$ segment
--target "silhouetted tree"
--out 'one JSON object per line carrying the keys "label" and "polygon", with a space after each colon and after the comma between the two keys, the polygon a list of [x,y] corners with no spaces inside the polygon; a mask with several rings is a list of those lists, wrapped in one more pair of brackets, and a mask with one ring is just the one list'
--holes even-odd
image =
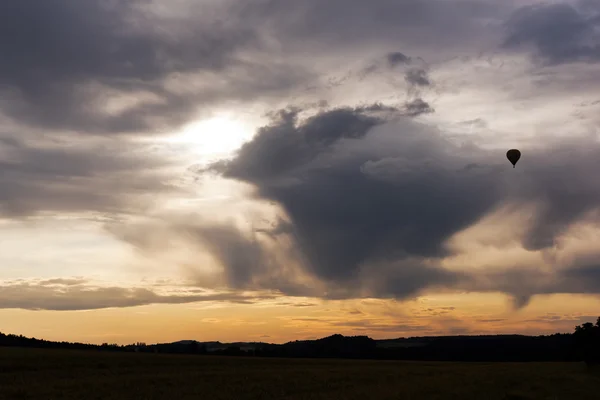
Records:
{"label": "silhouetted tree", "polygon": [[574,337],[576,350],[578,354],[586,363],[589,367],[597,365],[600,363],[600,316],[595,324],[588,322],[575,327]]}

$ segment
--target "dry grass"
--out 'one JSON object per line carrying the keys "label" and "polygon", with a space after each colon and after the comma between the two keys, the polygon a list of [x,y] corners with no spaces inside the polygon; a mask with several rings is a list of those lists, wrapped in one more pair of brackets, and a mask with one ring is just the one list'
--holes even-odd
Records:
{"label": "dry grass", "polygon": [[0,399],[173,399],[295,399],[327,400],[402,399],[569,399],[600,399],[600,375],[586,371],[584,363],[457,363],[279,359],[239,358],[200,356],[186,356],[78,351],[0,348]]}

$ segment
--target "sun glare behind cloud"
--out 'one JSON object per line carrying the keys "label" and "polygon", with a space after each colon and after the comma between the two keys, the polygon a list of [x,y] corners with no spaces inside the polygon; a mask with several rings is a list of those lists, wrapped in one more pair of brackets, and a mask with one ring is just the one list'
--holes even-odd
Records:
{"label": "sun glare behind cloud", "polygon": [[181,132],[173,136],[168,140],[170,143],[187,144],[191,146],[191,149],[195,154],[212,158],[221,158],[232,153],[240,147],[253,136],[254,131],[251,126],[232,116],[227,114],[221,114],[210,118],[194,122],[184,127]]}

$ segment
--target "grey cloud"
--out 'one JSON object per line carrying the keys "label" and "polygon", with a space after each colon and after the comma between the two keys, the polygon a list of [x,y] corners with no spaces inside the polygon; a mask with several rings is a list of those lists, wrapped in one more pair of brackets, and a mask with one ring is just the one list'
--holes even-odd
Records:
{"label": "grey cloud", "polygon": [[159,194],[169,192],[175,193],[178,189],[174,183],[168,181],[168,175],[162,170],[172,165],[172,160],[156,156],[149,147],[121,141],[117,143],[110,142],[90,143],[80,140],[49,143],[29,143],[15,140],[0,145],[0,216],[14,218],[25,217],[44,212],[71,212],[126,213],[142,209],[146,203],[148,193]]}
{"label": "grey cloud", "polygon": [[596,62],[600,61],[600,35],[597,30],[600,25],[600,10],[597,1],[580,2],[579,7],[565,3],[542,4],[525,6],[517,10],[506,23],[508,35],[503,46],[510,48],[517,48],[524,45],[531,44],[535,46],[544,61],[551,64],[558,64],[579,61]]}
{"label": "grey cloud", "polygon": [[422,310],[424,312],[430,315],[438,316],[448,314],[455,310],[455,307],[441,307],[439,308],[430,308]]}
{"label": "grey cloud", "polygon": [[86,284],[88,282],[86,279],[82,278],[52,278],[54,279],[49,279],[40,281],[39,284],[43,286],[54,285],[74,286]]}
{"label": "grey cloud", "polygon": [[[471,291],[491,292],[496,291],[508,294],[511,298],[512,305],[514,309],[521,309],[527,306],[535,294],[541,294],[554,293],[557,288],[556,283],[557,275],[544,273],[530,267],[509,267],[505,269],[492,271],[486,271],[471,275],[468,279],[463,280],[458,286]],[[563,288],[558,290],[565,290],[564,286]]]}
{"label": "grey cloud", "polygon": [[240,288],[251,285],[253,281],[269,272],[273,273],[279,266],[274,264],[271,256],[265,250],[256,239],[250,239],[245,237],[233,227],[214,225],[195,229],[193,233],[197,235],[198,239],[208,246],[208,249],[222,264],[227,266],[226,273],[227,282],[233,287]]}
{"label": "grey cloud", "polygon": [[386,58],[388,62],[391,67],[402,64],[406,64],[410,62],[411,58],[400,52],[393,52],[388,54]]}
{"label": "grey cloud", "polygon": [[531,296],[529,295],[515,295],[512,297],[513,307],[517,309],[521,309],[525,307],[529,304],[531,300]]}
{"label": "grey cloud", "polygon": [[[226,176],[258,184],[262,196],[281,203],[293,221],[294,233],[310,259],[331,271],[352,269],[351,265],[357,266],[372,251],[383,246],[391,249],[395,247],[392,243],[404,239],[406,248],[419,254],[442,251],[419,242],[423,240],[432,243],[445,235],[443,225],[434,215],[440,211],[429,210],[430,217],[424,218],[424,212],[409,211],[412,206],[429,207],[411,198],[414,194],[407,194],[406,189],[372,177],[385,172],[384,160],[370,162],[370,154],[360,154],[355,159],[336,162],[335,158],[327,159],[328,148],[315,146],[306,149],[306,132],[310,132],[316,142],[321,143],[334,137],[341,138],[348,128],[347,121],[351,121],[360,116],[359,111],[353,119],[349,117],[348,110],[325,113],[316,117],[294,131],[281,129],[279,125],[261,131],[254,141],[242,148],[237,159],[221,167]],[[277,160],[282,158],[282,143],[296,143],[298,140],[300,145],[285,152],[285,162],[289,163],[293,156],[307,154],[290,165],[277,164]],[[412,217],[424,222],[417,232],[409,232],[397,227],[401,220],[409,221]],[[430,184],[420,185],[416,182],[415,189],[424,195],[430,191],[449,190],[450,186],[444,189],[435,185],[436,176]],[[425,143],[416,145],[415,151],[428,152]],[[379,213],[372,209],[377,203],[379,210],[388,209],[390,213]],[[293,183],[288,185],[280,184],[282,176]],[[418,164],[420,154],[415,153],[412,161]],[[458,217],[449,219],[460,223],[462,217],[455,213]],[[479,184],[486,185],[485,180],[478,178]],[[372,125],[380,121],[373,120],[368,124]],[[435,197],[446,197],[438,193]],[[329,253],[336,248],[340,251]],[[398,149],[403,145],[396,143]],[[441,150],[433,148],[434,153]]]}
{"label": "grey cloud", "polygon": [[459,124],[471,127],[480,129],[484,129],[488,127],[488,125],[486,121],[480,118],[470,120],[462,121]]}
{"label": "grey cloud", "polygon": [[395,332],[426,332],[431,330],[430,326],[414,325],[410,325],[403,322],[392,323],[388,322],[383,323],[378,321],[368,320],[358,320],[356,321],[345,321],[331,322],[330,325],[335,327],[348,328],[356,328],[353,330],[360,331]]}
{"label": "grey cloud", "polygon": [[581,263],[568,267],[563,267],[558,271],[551,272],[543,271],[531,267],[511,268],[499,271],[488,271],[474,274],[459,282],[456,286],[475,291],[501,291],[512,296],[513,305],[517,310],[526,307],[535,295],[558,294],[585,294],[600,295],[600,265],[586,265]]}
{"label": "grey cloud", "polygon": [[503,322],[507,321],[507,319],[499,318],[495,319],[477,319],[476,322],[483,323],[492,323]]}
{"label": "grey cloud", "polygon": [[353,309],[355,310],[351,310],[347,311],[348,314],[353,315],[360,315],[364,314],[363,312],[357,309]]}
{"label": "grey cloud", "polygon": [[434,83],[429,74],[430,67],[424,59],[420,57],[412,58],[400,52],[393,52],[387,54],[385,58],[386,64],[384,69],[381,64],[381,58],[359,72],[358,77],[360,81],[370,75],[374,75],[392,71],[393,76],[397,73],[399,69],[403,70],[405,86],[396,81],[394,76],[387,77],[394,81],[393,86],[403,86],[406,90],[406,100],[403,106],[405,114],[411,116],[415,116],[426,113],[431,113],[435,111],[427,102],[423,100],[424,94],[434,88]]}
{"label": "grey cloud", "polygon": [[523,322],[546,323],[565,325],[566,323],[576,325],[591,321],[595,321],[597,318],[597,316],[579,316],[559,315],[548,314],[531,319],[524,320]]}
{"label": "grey cloud", "polygon": [[433,113],[435,110],[425,101],[419,98],[411,101],[406,102],[405,106],[407,115],[412,116],[418,116],[424,114]]}
{"label": "grey cloud", "polygon": [[277,306],[296,307],[302,308],[307,307],[313,307],[318,305],[315,303],[308,303],[304,302],[302,303],[284,302],[280,302],[276,304]]}
{"label": "grey cloud", "polygon": [[[205,18],[176,20],[166,18],[149,11],[147,0],[86,1],[52,0],[41,2],[30,0],[7,0],[2,3],[0,15],[0,46],[4,59],[0,69],[0,83],[3,87],[0,105],[3,112],[19,121],[46,128],[69,129],[104,132],[145,131],[167,127],[184,122],[195,110],[190,97],[167,88],[164,84],[164,79],[178,73],[186,80],[186,73],[197,71],[224,71],[235,63],[237,50],[256,44],[256,37],[251,29]],[[111,98],[124,95],[147,101],[121,111],[101,111],[98,106]],[[209,97],[215,97],[209,93],[202,93]]]}
{"label": "grey cloud", "polygon": [[[407,100],[404,105],[405,113],[410,116],[416,116],[427,113],[431,113],[435,111],[423,98],[424,91],[433,87],[433,81],[429,75],[429,65],[420,57],[414,59],[398,52],[387,54],[387,59],[389,66],[393,68],[399,65],[404,65],[404,81],[406,82]],[[366,71],[370,73],[377,71],[377,63]]]}
{"label": "grey cloud", "polygon": [[[562,283],[553,276],[542,279],[533,271],[525,269],[506,272],[473,274],[451,272],[439,267],[439,260],[451,254],[445,240],[477,221],[502,204],[537,204],[536,211],[528,223],[522,245],[530,249],[542,249],[553,246],[557,236],[600,205],[600,185],[587,171],[595,170],[600,159],[600,145],[588,138],[564,140],[546,148],[526,150],[518,171],[512,169],[503,152],[458,146],[444,139],[435,131],[399,115],[394,119],[373,120],[361,126],[360,134],[346,134],[363,115],[364,110],[346,110],[334,112],[328,111],[301,122],[283,119],[261,129],[256,137],[242,148],[233,160],[218,164],[218,170],[226,177],[240,180],[255,185],[257,197],[281,204],[289,219],[285,229],[279,229],[278,234],[291,236],[306,260],[306,269],[327,286],[326,298],[342,298],[368,296],[406,298],[426,288],[463,288],[467,290],[500,291],[513,295],[518,307],[526,305],[531,295],[566,290],[574,293],[588,290],[585,281],[593,279],[596,269],[582,270]],[[230,248],[228,242],[216,243],[223,251]],[[479,169],[465,169],[466,165],[479,165]]]}
{"label": "grey cloud", "polygon": [[320,318],[291,318],[290,321],[307,322],[329,322]]}
{"label": "grey cloud", "polygon": [[410,331],[429,331],[432,329],[428,326],[414,325],[406,324],[405,321],[396,323],[387,321],[383,322],[378,320],[371,319],[336,321],[332,321],[320,318],[292,318],[291,321],[302,322],[315,322],[324,323],[331,327],[340,328],[352,328],[357,331],[370,331],[387,332]]}
{"label": "grey cloud", "polygon": [[570,224],[583,218],[590,212],[600,206],[600,181],[586,178],[590,172],[600,167],[600,148],[594,139],[582,139],[582,143],[576,140],[566,140],[552,148],[543,152],[533,152],[526,164],[531,172],[528,177],[524,177],[516,182],[522,198],[537,202],[537,215],[533,216],[533,226],[526,236],[523,244],[527,249],[537,250],[553,246],[557,236],[563,233]]}
{"label": "grey cloud", "polygon": [[405,76],[406,81],[411,85],[420,86],[429,86],[431,83],[429,79],[428,74],[426,70],[417,68],[413,68],[408,70]]}
{"label": "grey cloud", "polygon": [[[599,293],[600,281],[600,260],[598,260],[597,264],[580,266],[563,271],[561,274],[565,281],[564,287],[570,288],[573,292],[575,288],[577,292],[586,293]],[[560,287],[554,290],[560,290],[561,284]]]}
{"label": "grey cloud", "polygon": [[[204,221],[190,218],[184,220],[166,217],[144,225],[116,223],[105,225],[108,232],[141,251],[152,255],[165,251],[169,245],[164,239],[167,235],[170,239],[183,241],[188,249],[200,252],[209,252],[224,268],[223,274],[216,275],[204,272],[202,266],[191,262],[184,267],[190,279],[196,285],[203,287],[224,287],[241,290],[275,290],[288,296],[305,297],[320,297],[325,294],[316,287],[296,281],[295,271],[275,256],[258,237],[255,233],[246,234],[233,225],[209,223]],[[289,251],[287,257],[296,257],[295,251]]]}
{"label": "grey cloud", "polygon": [[[430,177],[420,180],[427,171],[408,171],[405,181],[400,180],[395,184],[385,177],[387,165],[371,161],[374,155],[367,146],[358,138],[365,135],[345,135],[348,121],[353,121],[361,115],[361,111],[354,111],[357,115],[351,119],[347,110],[317,116],[295,129],[282,129],[282,124],[270,126],[261,130],[255,139],[240,150],[238,157],[231,162],[219,166],[226,176],[256,184],[262,197],[276,201],[282,205],[291,219],[294,237],[303,254],[308,258],[310,271],[331,284],[327,297],[340,298],[355,295],[354,285],[361,285],[354,278],[365,262],[381,263],[379,274],[387,279],[375,279],[368,290],[369,294],[404,297],[416,293],[426,286],[453,282],[456,278],[453,274],[415,260],[402,265],[394,264],[396,258],[404,258],[408,255],[427,257],[444,256],[443,242],[445,238],[473,222],[486,210],[495,205],[494,190],[485,176],[458,176],[452,171],[446,171],[439,165],[432,166]],[[406,131],[393,134],[393,147],[384,147],[393,153],[402,149],[409,158],[408,163],[418,165],[421,157],[448,157],[438,145],[419,141],[415,130],[422,129],[407,122]],[[291,148],[286,152],[285,163],[276,163],[282,156],[282,143],[299,143],[298,152]],[[338,145],[306,147],[308,131],[313,142],[320,143],[336,138]],[[339,149],[343,142],[352,147],[351,157],[345,157]],[[451,202],[443,207],[423,199],[434,198]],[[462,200],[452,193],[459,191],[467,198],[472,196],[474,202]],[[355,137],[349,143],[345,136]],[[409,136],[405,143],[399,138]],[[372,126],[383,121],[371,121]],[[392,170],[397,170],[393,159]]]}
{"label": "grey cloud", "polygon": [[[507,7],[485,1],[465,0],[447,1],[379,0],[364,2],[339,0],[324,2],[313,0],[292,4],[282,0],[229,1],[218,5],[191,6],[188,13],[156,11],[147,0],[84,1],[49,0],[39,4],[31,0],[6,0],[2,4],[0,49],[5,59],[0,68],[0,83],[3,87],[0,103],[1,111],[15,120],[47,129],[101,133],[130,132],[156,133],[173,130],[203,112],[227,102],[271,101],[277,96],[289,96],[289,90],[314,83],[320,68],[304,60],[305,46],[309,46],[314,60],[336,48],[340,57],[372,48],[373,43],[380,43],[383,53],[399,43],[405,43],[407,52],[420,48],[427,54],[438,54],[440,45],[453,50],[483,36],[481,21],[502,18]],[[401,63],[407,56],[399,52],[388,54],[388,63]],[[428,79],[417,74],[409,78],[422,85]],[[118,109],[109,104],[131,103]]]}
{"label": "grey cloud", "polygon": [[[358,138],[363,136],[373,127],[388,119],[388,114],[397,110],[378,105],[368,107],[348,108],[340,108],[322,112],[299,123],[299,110],[295,109],[279,111],[274,117],[272,124],[259,129],[255,139],[247,143],[241,148],[239,157],[232,163],[219,163],[211,168],[225,172],[229,176],[240,178],[246,177],[252,181],[276,178],[308,163],[321,152],[324,151],[343,138]],[[255,162],[261,159],[268,160],[268,162]]]}
{"label": "grey cloud", "polygon": [[213,301],[242,303],[249,304],[262,299],[271,299],[275,296],[261,295],[246,295],[227,293],[205,295],[191,294],[173,294],[161,295],[147,288],[103,287],[87,283],[79,285],[57,285],[46,282],[35,282],[19,281],[0,283],[0,309],[50,310],[57,311],[90,310],[96,309],[132,307],[153,304],[178,304]]}
{"label": "grey cloud", "polygon": [[291,52],[308,45],[315,52],[330,51],[333,45],[341,53],[346,53],[358,47],[377,46],[384,48],[396,47],[400,42],[408,52],[418,48],[429,53],[439,52],[441,47],[455,51],[462,46],[468,46],[480,41],[485,32],[481,22],[503,18],[511,5],[489,1],[456,0],[451,2],[435,0],[416,1],[412,0],[375,0],[367,2],[359,1],[335,0],[324,2],[316,0],[309,0],[298,3],[290,3],[284,0],[251,0],[244,2],[240,12],[256,25],[266,27],[266,31],[278,40],[287,44],[286,49]]}
{"label": "grey cloud", "polygon": [[[360,282],[354,284],[358,286],[362,286],[362,290],[370,296],[385,298],[405,299],[417,296],[425,289],[444,288],[453,287],[469,277],[465,274],[446,270],[435,264],[428,263],[425,255],[421,257],[412,257],[404,260],[389,262],[382,268],[377,268],[375,264],[371,264],[367,271],[368,276],[363,276]],[[406,257],[402,254],[394,254],[394,248],[382,249],[385,253],[376,255],[375,257],[390,259]],[[367,263],[374,261],[368,259]]]}

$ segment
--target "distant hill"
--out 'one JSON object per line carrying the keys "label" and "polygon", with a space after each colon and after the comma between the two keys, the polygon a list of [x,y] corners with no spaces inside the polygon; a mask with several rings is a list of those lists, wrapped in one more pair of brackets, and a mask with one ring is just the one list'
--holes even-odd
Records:
{"label": "distant hill", "polygon": [[152,344],[138,343],[120,346],[106,343],[99,345],[63,342],[54,342],[21,336],[0,334],[0,346],[59,348],[158,353],[228,355],[245,356],[309,358],[358,358],[400,360],[479,361],[585,361],[589,363],[597,363],[600,358],[600,317],[596,324],[588,323],[578,326],[573,334],[559,333],[545,336],[501,335],[418,337],[376,340],[366,336],[345,336],[338,334],[314,340],[293,341],[282,344],[276,344],[260,342],[242,342],[224,343],[217,341],[200,342],[193,340],[182,340],[177,342]]}
{"label": "distant hill", "polygon": [[169,343],[134,347],[134,351],[166,353],[183,353],[271,357],[314,358],[352,358],[454,361],[573,361],[582,360],[582,355],[577,352],[576,343],[572,334],[556,334],[545,336],[503,335],[419,337],[375,340],[366,336],[345,336],[337,334],[314,340],[300,340],[279,344],[259,342],[244,342],[224,343],[216,341],[202,342],[188,340]]}

